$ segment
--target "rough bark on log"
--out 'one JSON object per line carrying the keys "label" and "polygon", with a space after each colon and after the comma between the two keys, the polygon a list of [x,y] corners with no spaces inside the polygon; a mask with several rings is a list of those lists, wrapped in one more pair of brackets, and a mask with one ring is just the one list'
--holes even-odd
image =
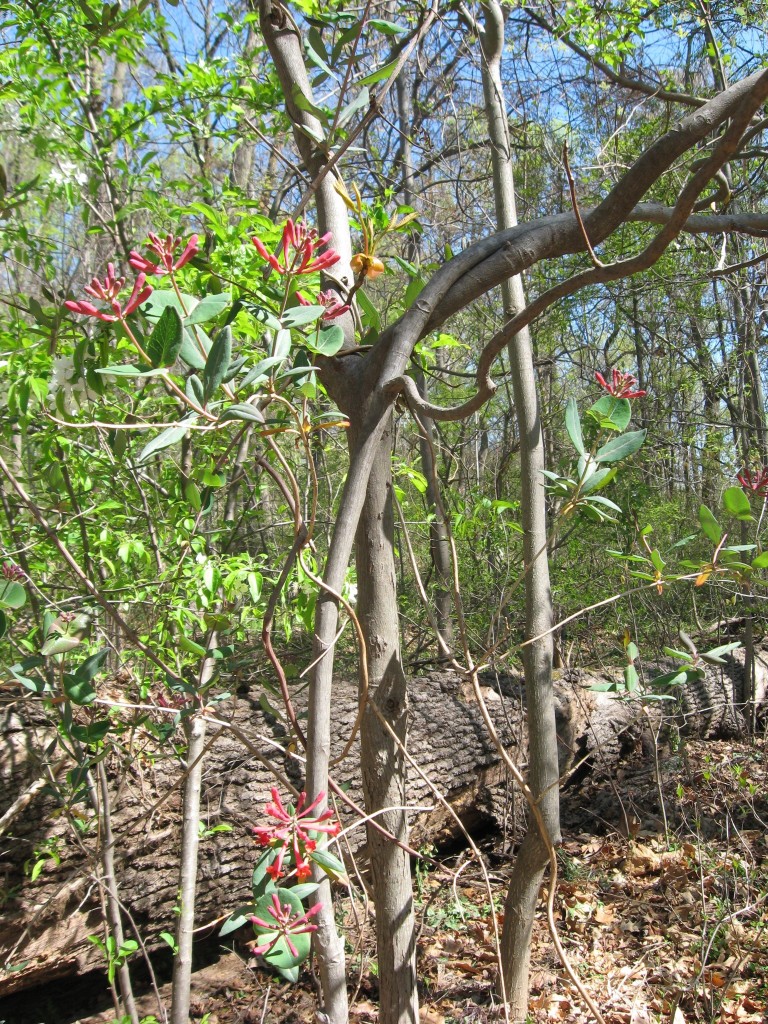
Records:
{"label": "rough bark on log", "polygon": [[[52,734],[34,703],[18,701],[0,710],[0,830],[5,833],[0,851],[0,997],[55,979],[102,966],[101,955],[87,937],[101,934],[95,814],[86,804],[64,807],[51,786],[18,801],[61,756],[51,748]],[[198,879],[197,924],[215,922],[249,899],[250,869],[260,852],[249,832],[260,821],[274,778],[252,750],[268,758],[300,789],[302,764],[282,751],[287,736],[282,724],[261,710],[258,691],[237,699],[231,718],[252,745],[249,751],[231,731],[221,728],[206,757],[203,803],[207,828],[227,822],[233,831],[215,833],[201,843]],[[115,860],[121,898],[130,915],[127,933],[135,926],[148,946],[157,946],[160,931],[174,929],[182,764],[168,742],[162,744],[140,726],[131,735],[128,755],[110,760],[116,842]],[[479,711],[457,676],[442,671],[410,682],[408,754],[440,791],[468,829],[507,821],[515,806],[505,768],[487,736]],[[567,673],[558,685],[558,718],[564,778],[592,767],[611,770],[623,753],[640,741],[644,721],[635,704],[589,689],[596,679],[580,673]],[[517,762],[525,761],[524,695],[513,681],[490,681],[484,692],[503,741]],[[411,846],[440,842],[457,834],[457,826],[418,774],[409,769],[409,806],[434,808],[411,815]],[[708,683],[693,699],[699,712],[720,701],[717,713],[708,713],[705,735],[721,727],[732,729],[742,713],[732,703],[744,701],[738,660],[723,680],[708,672]],[[333,705],[337,732],[334,756],[340,753],[357,715],[356,688],[340,683]],[[358,805],[362,805],[357,747],[334,769],[333,778]],[[55,844],[60,863],[50,857],[33,883],[27,875],[44,844]],[[347,852],[361,852],[365,829],[352,831]],[[764,697],[768,672],[761,664],[760,679]],[[355,817],[340,804],[345,825]],[[10,821],[2,818],[11,807]]]}

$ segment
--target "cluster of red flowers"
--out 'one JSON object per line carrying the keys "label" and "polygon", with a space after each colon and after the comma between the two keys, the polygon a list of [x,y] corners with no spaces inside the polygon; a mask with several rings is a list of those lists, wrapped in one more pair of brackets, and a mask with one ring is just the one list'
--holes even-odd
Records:
{"label": "cluster of red flowers", "polygon": [[141,255],[135,250],[131,250],[129,262],[133,268],[144,273],[159,276],[166,274],[173,274],[187,264],[199,251],[197,234],[193,234],[189,239],[180,257],[174,261],[175,252],[181,244],[182,240],[169,233],[165,239],[160,239],[155,233],[148,233],[148,246],[160,257],[160,262],[156,263]]}
{"label": "cluster of red flowers", "polygon": [[198,237],[195,233],[191,236],[179,258],[175,260],[175,253],[183,241],[169,233],[164,240],[150,232],[148,245],[159,258],[159,262],[155,262],[141,255],[135,250],[131,251],[129,263],[133,269],[140,271],[125,306],[118,297],[126,282],[126,277],[117,278],[113,262],[108,264],[107,275],[103,281],[94,277],[89,285],[84,288],[85,292],[92,297],[108,304],[113,312],[100,309],[87,300],[67,300],[64,304],[70,311],[95,318],[109,323],[123,321],[150,297],[154,288],[146,283],[146,274],[158,276],[175,273],[199,252],[197,244]]}
{"label": "cluster of red flowers", "polygon": [[768,498],[768,467],[764,466],[754,472],[754,473],[745,468],[741,473],[737,474],[737,479],[743,488],[747,491],[754,493],[763,498]]}
{"label": "cluster of red flowers", "polygon": [[[164,238],[149,232],[147,244],[154,254],[154,259],[144,256],[136,250],[131,250],[129,262],[131,267],[139,273],[127,302],[123,303],[119,296],[126,282],[126,277],[117,277],[114,264],[108,263],[107,275],[103,281],[95,277],[83,290],[92,297],[108,304],[111,311],[99,308],[87,300],[67,300],[64,304],[70,311],[95,318],[109,323],[123,321],[148,299],[154,288],[145,282],[148,274],[156,276],[172,275],[186,265],[199,251],[197,234],[191,235],[181,253],[176,256],[183,240],[170,233]],[[256,237],[251,240],[262,257],[281,275],[305,275],[325,270],[337,264],[341,257],[333,248],[327,248],[331,239],[330,233],[319,236],[316,230],[307,226],[303,221],[294,222],[289,218],[283,230],[282,243],[283,263]],[[316,301],[327,308],[321,319],[328,321],[343,315],[351,308],[343,303],[331,292],[321,292]],[[305,298],[298,293],[299,302],[309,304]]]}
{"label": "cluster of red flowers", "polygon": [[631,399],[645,396],[648,391],[635,388],[638,382],[636,377],[629,373],[622,372],[614,368],[612,371],[612,378],[609,383],[600,372],[595,372],[595,377],[602,388],[614,397]]}
{"label": "cluster of red flowers", "polygon": [[306,794],[301,792],[296,808],[286,809],[277,790],[274,786],[271,791],[272,801],[265,808],[266,813],[279,823],[265,827],[255,827],[253,831],[260,845],[275,848],[278,852],[275,861],[265,870],[275,881],[284,874],[283,864],[286,854],[293,857],[297,879],[300,883],[311,876],[311,868],[305,856],[316,849],[318,843],[311,833],[325,833],[331,836],[337,835],[340,829],[339,823],[331,820],[334,812],[327,810],[313,818],[310,813],[325,800],[325,793],[321,793],[309,806],[305,807]]}
{"label": "cluster of red flowers", "polygon": [[21,567],[13,563],[4,563],[2,566],[2,575],[5,580],[12,582],[23,582],[26,577],[24,572]]}
{"label": "cluster of red flowers", "polygon": [[[337,318],[349,311],[350,307],[348,304],[342,304],[340,300],[336,294],[330,291],[325,291],[318,294],[316,303],[325,307],[325,311],[321,317],[322,321],[327,322]],[[313,304],[300,292],[296,292],[296,296],[300,304],[307,306]]]}
{"label": "cluster of red flowers", "polygon": [[338,263],[341,257],[334,249],[328,247],[324,253],[319,251],[329,244],[332,237],[330,231],[320,237],[315,229],[310,228],[302,221],[294,222],[289,218],[284,226],[281,245],[283,262],[270,252],[258,237],[253,237],[252,241],[258,252],[279,275],[302,275],[323,271]]}
{"label": "cluster of red flowers", "polygon": [[118,296],[125,284],[126,277],[116,278],[114,264],[109,263],[106,277],[103,282],[94,277],[89,285],[84,288],[85,292],[95,298],[109,304],[112,310],[111,314],[98,308],[86,300],[77,301],[67,300],[64,304],[70,311],[93,317],[106,322],[115,322],[124,320],[149,298],[153,290],[151,286],[146,284],[146,275],[142,273],[137,277],[128,301],[124,308]]}
{"label": "cluster of red flowers", "polygon": [[262,955],[268,952],[283,937],[293,957],[298,957],[298,951],[290,936],[317,931],[317,926],[308,922],[309,918],[316,914],[322,907],[322,903],[317,903],[302,915],[292,917],[293,909],[290,904],[281,904],[277,893],[272,894],[272,906],[268,907],[268,912],[273,921],[268,921],[254,916],[250,917],[252,923],[270,934],[276,933],[265,944],[255,947],[252,951],[254,955]]}

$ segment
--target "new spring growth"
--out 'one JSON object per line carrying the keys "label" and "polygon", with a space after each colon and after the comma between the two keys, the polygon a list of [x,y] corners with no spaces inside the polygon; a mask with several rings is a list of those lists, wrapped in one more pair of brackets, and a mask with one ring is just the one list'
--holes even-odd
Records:
{"label": "new spring growth", "polygon": [[330,244],[331,232],[319,236],[315,229],[310,228],[302,221],[294,222],[289,218],[284,227],[282,238],[282,261],[268,250],[262,241],[257,237],[252,238],[253,244],[259,253],[279,275],[302,275],[323,271],[338,263],[341,257],[333,248],[326,248],[324,252],[319,251]]}
{"label": "new spring growth", "polygon": [[273,920],[267,920],[252,916],[250,920],[256,926],[265,932],[266,943],[252,949],[253,955],[263,955],[271,950],[281,938],[284,939],[292,956],[298,957],[298,950],[292,941],[291,936],[317,931],[317,926],[309,923],[309,919],[321,909],[322,903],[317,903],[302,915],[293,916],[294,910],[290,904],[281,904],[278,893],[272,893],[272,905],[268,909],[268,913]]}
{"label": "new spring growth", "polygon": [[622,372],[614,368],[612,372],[612,379],[609,383],[600,372],[595,372],[595,378],[602,388],[613,397],[631,399],[645,396],[648,391],[636,388],[638,381],[634,375]]}
{"label": "new spring growth", "polygon": [[311,877],[311,867],[306,858],[317,848],[317,841],[311,833],[324,833],[334,837],[340,830],[339,822],[332,821],[333,812],[327,809],[315,818],[310,815],[325,799],[325,792],[321,793],[309,806],[305,807],[306,793],[301,793],[295,809],[290,804],[286,809],[277,790],[274,786],[271,790],[272,802],[266,805],[266,814],[275,819],[277,824],[264,827],[254,827],[253,832],[260,845],[278,849],[276,860],[265,870],[275,881],[284,874],[283,864],[286,854],[294,860],[296,876],[299,882]]}
{"label": "new spring growth", "polygon": [[86,300],[75,301],[67,300],[64,304],[66,308],[73,312],[96,318],[105,322],[123,321],[152,295],[153,288],[146,284],[146,275],[142,273],[137,277],[127,303],[123,306],[118,296],[125,284],[126,278],[116,276],[114,264],[109,262],[106,278],[102,281],[95,276],[89,285],[85,286],[84,291],[94,298],[109,304],[112,310],[111,314],[98,308]]}

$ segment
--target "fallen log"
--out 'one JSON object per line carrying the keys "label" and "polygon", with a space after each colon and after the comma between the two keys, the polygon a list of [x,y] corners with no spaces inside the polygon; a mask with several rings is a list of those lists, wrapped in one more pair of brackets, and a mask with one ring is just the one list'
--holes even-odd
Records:
{"label": "fallen log", "polygon": [[[62,759],[39,704],[29,697],[0,708],[0,832],[5,832],[0,850],[0,997],[60,978],[104,966],[102,956],[88,936],[103,936],[98,845],[98,816],[86,802],[67,802],[66,793],[83,780]],[[300,790],[303,768],[281,719],[262,710],[259,691],[248,691],[231,704],[228,724],[210,723],[203,798],[205,832],[199,857],[197,923],[215,928],[236,906],[248,901],[251,870],[259,852],[250,831],[260,821],[275,778],[263,762],[268,761]],[[439,844],[461,832],[459,826],[425,779],[430,779],[468,831],[504,822],[522,824],[521,809],[500,756],[488,737],[471,689],[455,674],[439,672],[411,681],[408,752],[419,771],[409,767],[408,802],[412,807],[410,845]],[[138,934],[149,949],[161,945],[160,932],[174,930],[183,758],[139,717],[129,718],[123,749],[109,754],[116,871],[129,934]],[[612,772],[622,755],[642,741],[648,723],[637,702],[592,687],[604,681],[575,671],[564,674],[557,687],[557,712],[564,780],[589,770]],[[706,736],[746,726],[742,673],[737,655],[724,673],[710,671],[687,707],[683,694],[676,712],[686,726],[698,725]],[[483,694],[508,752],[520,764],[525,760],[524,689],[513,679],[484,678]],[[334,757],[342,751],[357,715],[357,687],[339,682],[334,700]],[[362,807],[357,743],[332,775],[351,801]],[[357,828],[340,851],[345,857],[364,855],[365,829]],[[759,662],[760,700],[768,688],[768,667]],[[355,813],[337,800],[344,825],[355,822]],[[658,727],[660,711],[655,705],[651,712]]]}

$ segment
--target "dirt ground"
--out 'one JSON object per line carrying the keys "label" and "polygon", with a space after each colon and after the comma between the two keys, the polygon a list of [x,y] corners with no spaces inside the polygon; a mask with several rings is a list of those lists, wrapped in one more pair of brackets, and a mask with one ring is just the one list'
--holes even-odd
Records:
{"label": "dirt ground", "polygon": [[[764,738],[748,743],[689,741],[681,750],[664,752],[658,780],[653,763],[640,751],[609,779],[590,774],[579,786],[566,787],[563,797],[563,841],[555,907],[559,934],[569,958],[608,1024],[705,1021],[726,1024],[764,1024],[768,1019],[768,744]],[[463,1024],[504,1020],[495,992],[497,971],[492,906],[500,928],[509,857],[501,836],[482,839],[491,892],[476,861],[464,849],[440,858],[438,868],[417,867],[416,890],[420,929],[418,948],[423,1024]],[[191,1017],[202,1024],[295,1024],[315,1021],[316,993],[309,969],[295,986],[286,984],[253,961],[242,936],[233,949],[223,950],[210,941],[202,954],[213,960],[195,973]],[[0,1008],[1,1024],[113,1024],[105,977],[93,974],[62,991],[39,993],[36,1006]],[[591,1018],[553,950],[542,903],[533,943],[530,1021],[585,1021]],[[349,942],[352,1020],[364,1024],[377,1022],[377,982],[369,907],[358,898],[344,905]],[[150,989],[140,994],[140,1013],[164,1021],[157,1003],[169,1004],[169,985],[158,979],[158,994]]]}

